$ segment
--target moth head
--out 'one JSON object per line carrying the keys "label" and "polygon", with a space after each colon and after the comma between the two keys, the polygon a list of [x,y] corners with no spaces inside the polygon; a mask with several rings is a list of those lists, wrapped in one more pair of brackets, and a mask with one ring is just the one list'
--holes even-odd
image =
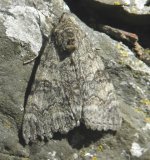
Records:
{"label": "moth head", "polygon": [[65,51],[70,53],[74,52],[77,48],[77,42],[75,37],[67,37],[66,42],[65,41],[66,45],[64,45],[65,48],[64,49]]}

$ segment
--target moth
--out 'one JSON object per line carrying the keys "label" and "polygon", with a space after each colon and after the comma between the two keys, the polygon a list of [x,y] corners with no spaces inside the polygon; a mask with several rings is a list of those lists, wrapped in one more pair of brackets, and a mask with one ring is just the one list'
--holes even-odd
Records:
{"label": "moth", "polygon": [[106,71],[98,50],[93,50],[94,47],[88,36],[85,37],[84,31],[80,27],[76,19],[72,14],[64,13],[53,32],[54,42],[54,46],[50,43],[45,50],[45,54],[43,54],[43,58],[39,66],[31,92],[28,98],[27,104],[25,107],[25,113],[23,121],[23,134],[26,144],[36,141],[39,138],[44,140],[53,138],[54,133],[58,132],[66,135],[69,131],[83,123],[88,128],[95,130],[116,130],[120,128],[122,119],[118,110],[118,102],[116,98],[114,87],[108,74]]}

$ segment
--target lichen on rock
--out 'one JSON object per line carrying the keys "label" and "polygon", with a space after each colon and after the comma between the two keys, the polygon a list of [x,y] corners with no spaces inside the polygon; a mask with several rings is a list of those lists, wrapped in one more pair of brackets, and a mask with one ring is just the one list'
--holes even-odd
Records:
{"label": "lichen on rock", "polygon": [[[54,159],[61,160],[100,159],[123,160],[135,159],[144,160],[149,160],[150,154],[150,83],[149,52],[149,38],[147,41],[139,41],[141,45],[145,44],[144,56],[146,61],[137,58],[130,47],[120,39],[113,40],[110,35],[105,32],[101,32],[89,24],[90,18],[98,20],[96,21],[90,21],[98,26],[102,22],[117,30],[114,24],[125,31],[121,26],[121,21],[112,16],[117,15],[125,22],[130,21],[128,24],[142,25],[146,27],[142,37],[137,34],[140,40],[144,37],[148,37],[149,25],[149,7],[147,2],[143,9],[138,9],[131,1],[119,0],[106,1],[102,0],[82,0],[78,1],[66,0],[71,2],[69,8],[63,0],[1,0],[0,3],[0,159],[3,160],[42,160]],[[136,27],[134,25],[130,32],[127,24],[127,30],[121,36],[128,41],[137,42],[137,37],[128,36],[126,33],[134,32]],[[35,52],[38,57],[31,64],[23,65],[23,56],[27,55],[35,56]],[[108,15],[114,21],[110,24],[106,24]],[[124,8],[135,9],[134,14]],[[121,2],[118,6],[114,6],[114,1]],[[33,46],[37,47],[33,53]],[[10,18],[12,23],[7,23]],[[118,32],[113,32],[116,37]],[[138,28],[142,31],[145,28]],[[74,12],[76,8],[78,12]],[[79,18],[74,15],[75,13]],[[102,13],[104,17],[100,15]]]}

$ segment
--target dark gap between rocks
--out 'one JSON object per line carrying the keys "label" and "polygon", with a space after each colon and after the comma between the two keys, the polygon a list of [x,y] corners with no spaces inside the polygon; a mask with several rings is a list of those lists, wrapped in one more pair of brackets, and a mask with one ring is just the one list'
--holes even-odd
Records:
{"label": "dark gap between rocks", "polygon": [[[46,46],[48,42],[48,38],[44,36],[43,35],[43,40],[41,49],[40,49],[38,57],[34,60],[34,63],[31,75],[27,86],[24,98],[24,116],[25,114],[25,108],[28,101],[28,98],[31,92],[33,84],[34,84],[36,74],[38,67],[40,63],[41,57],[43,54]],[[25,146],[25,142],[22,136],[23,135],[22,132],[22,127],[19,131],[18,135],[20,144],[23,144],[21,145]],[[23,121],[22,119],[22,125],[20,126],[23,126]]]}
{"label": "dark gap between rocks", "polygon": [[115,135],[116,132],[114,131],[98,131],[96,130],[94,131],[90,129],[87,129],[85,125],[82,123],[81,122],[80,126],[76,127],[72,130],[67,133],[66,135],[64,134],[62,134],[58,132],[54,134],[53,139],[54,140],[61,140],[65,138],[69,141],[68,142],[72,148],[78,149],[79,150],[84,147],[89,147],[91,144],[96,142],[101,139],[104,135],[108,134]]}
{"label": "dark gap between rocks", "polygon": [[40,49],[38,57],[34,60],[34,63],[31,75],[26,89],[24,101],[24,107],[25,109],[28,100],[28,96],[30,95],[32,88],[32,87],[34,83],[35,78],[38,67],[40,63],[41,57],[43,54],[46,46],[48,42],[48,38],[44,36],[43,35],[43,40],[41,49]]}
{"label": "dark gap between rocks", "polygon": [[[129,32],[137,34],[139,38],[139,42],[142,46],[144,48],[150,48],[150,15],[142,15],[130,14],[124,11],[122,7],[121,6],[109,5],[100,3],[93,0],[74,0],[76,1],[68,0],[64,0],[67,4],[72,12],[78,16],[81,20],[94,29],[99,31],[97,27],[99,24],[108,25],[115,28],[123,30]],[[149,3],[145,4],[148,5],[149,5]]]}
{"label": "dark gap between rocks", "polygon": [[[88,147],[92,144],[97,142],[102,138],[104,138],[104,136],[108,136],[109,135],[114,136],[116,133],[116,131],[109,130],[107,131],[102,130],[102,131],[95,130],[89,129],[82,123],[81,122],[80,126],[76,127],[67,133],[65,134],[63,134],[59,132],[55,132],[52,139],[47,139],[45,136],[42,140],[40,136],[37,137],[37,141],[31,142],[29,142],[29,145],[30,147],[39,142],[43,142],[42,141],[46,144],[47,143],[51,140],[58,141],[62,141],[60,140],[66,139],[71,147],[74,149],[80,150],[80,149]],[[24,143],[23,137],[21,143],[24,147],[25,145],[25,141]]]}
{"label": "dark gap between rocks", "polygon": [[150,0],[148,0],[146,4],[144,5],[146,6],[150,6]]}

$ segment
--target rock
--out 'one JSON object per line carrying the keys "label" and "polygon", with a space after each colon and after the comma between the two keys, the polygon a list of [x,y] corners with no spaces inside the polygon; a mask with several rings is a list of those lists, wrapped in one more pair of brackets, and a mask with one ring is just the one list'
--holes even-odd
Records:
{"label": "rock", "polygon": [[[12,159],[16,157],[20,158],[18,157],[28,157],[29,155],[28,151],[23,151],[26,149],[20,144],[18,135],[19,135],[21,128],[22,121],[24,110],[24,98],[26,89],[31,72],[31,70],[32,66],[23,66],[22,58],[21,53],[27,52],[21,44],[21,43],[13,40],[9,37],[7,36],[6,31],[5,25],[4,25],[6,16],[12,16],[6,13],[8,12],[0,12],[0,47],[0,115],[1,119],[0,124],[0,155],[1,159]],[[4,9],[4,5],[3,8],[1,9]]]}
{"label": "rock", "polygon": [[112,1],[107,0],[89,0],[87,1],[91,2],[93,1],[93,2],[102,4],[107,5],[112,5],[116,6],[121,7],[127,12],[137,14],[149,14],[150,8],[148,7],[149,1],[150,0],[110,0]]}
{"label": "rock", "polygon": [[[98,24],[99,23],[109,25],[110,23],[116,26],[122,25],[123,27],[127,27],[130,25],[136,27],[137,25],[141,26],[150,25],[150,20],[149,22],[150,16],[150,7],[146,5],[146,0],[100,0],[82,0],[79,2],[77,1],[73,2],[70,0],[65,0],[70,6],[72,11],[76,13],[78,16],[82,15],[81,19],[88,21],[93,18],[96,18]],[[119,24],[117,23],[118,21],[119,23]]]}
{"label": "rock", "polygon": [[[29,157],[29,154],[27,149],[22,146],[19,142],[18,134],[17,132],[17,128],[13,127],[15,126],[14,122],[15,123],[13,119],[11,118],[9,118],[1,114],[0,115],[0,120],[1,118],[0,123],[0,152],[1,150],[0,155],[1,159],[6,159],[10,157],[10,160],[12,155],[12,157],[14,156],[18,157],[19,160],[19,157],[23,157],[25,158]],[[6,157],[4,158],[1,157]]]}
{"label": "rock", "polygon": [[141,57],[141,58],[146,64],[150,66],[150,48],[149,50],[148,48],[144,50],[144,53]]}
{"label": "rock", "polygon": [[105,25],[99,25],[98,27],[98,31],[99,29],[100,31],[105,33],[111,37],[119,41],[121,41],[130,46],[130,47],[135,53],[135,55],[144,61],[145,61],[146,58],[143,56],[145,55],[143,47],[140,45],[138,41],[139,39],[137,35],[133,33],[127,32],[126,31],[115,28]]}
{"label": "rock", "polygon": [[[4,0],[0,2],[0,104],[0,159],[19,160],[35,160],[39,159],[48,160],[70,160],[81,159],[90,160],[100,159],[123,160],[131,159],[148,160],[150,156],[150,76],[150,68],[142,61],[135,57],[134,53],[123,43],[114,40],[104,33],[93,30],[72,13],[70,13],[69,7],[61,0],[42,1],[40,0],[33,0],[20,1]],[[93,1],[88,0],[84,3],[91,12],[99,11],[99,6],[105,7],[101,11],[105,11],[109,14],[113,14],[109,10],[115,10],[114,15],[119,17],[129,24],[138,24],[149,27],[149,11],[148,1],[137,1],[131,4],[130,1],[118,1],[98,1],[93,5]],[[137,12],[131,12],[132,7],[136,8]],[[144,53],[149,56],[147,48]],[[82,1],[76,2],[83,5]],[[118,132],[113,132],[108,129],[114,130]],[[90,9],[88,4],[92,4]],[[23,62],[28,62],[25,66]],[[123,121],[121,126],[121,116]],[[90,17],[86,15],[87,19]],[[86,14],[82,11],[83,15]]]}
{"label": "rock", "polygon": [[40,159],[48,160],[46,159],[53,160],[60,160],[65,159],[63,160],[71,158],[76,151],[76,150],[71,148],[71,146],[67,143],[65,139],[63,140],[58,140],[60,141],[56,140],[50,141],[45,144],[46,143],[41,143],[33,144],[31,148],[31,153],[32,151],[31,158],[33,160],[42,160]]}
{"label": "rock", "polygon": [[[25,149],[20,142],[23,143],[21,132],[22,126],[22,121],[24,113],[24,106],[26,102],[26,96],[30,89],[30,77],[32,72],[33,62],[28,65],[22,65],[25,60],[32,59],[34,55],[38,55],[40,50],[42,46],[43,40],[42,33],[46,37],[50,33],[50,29],[52,28],[51,24],[49,23],[50,19],[47,14],[50,14],[47,3],[44,3],[36,1],[35,6],[38,2],[39,12],[35,8],[32,1],[4,1],[6,0],[0,2],[0,50],[0,113],[2,118],[2,122],[0,124],[0,131],[1,135],[0,139],[0,159],[21,159],[29,156],[28,149],[25,153]],[[6,122],[6,124],[2,123]]]}

